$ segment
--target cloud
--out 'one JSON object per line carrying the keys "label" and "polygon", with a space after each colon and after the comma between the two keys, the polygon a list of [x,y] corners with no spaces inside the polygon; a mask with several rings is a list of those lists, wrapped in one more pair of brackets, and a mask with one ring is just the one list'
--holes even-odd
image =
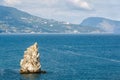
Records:
{"label": "cloud", "polygon": [[21,3],[21,0],[4,0],[3,3],[5,5],[9,6],[13,6]]}
{"label": "cloud", "polygon": [[101,28],[107,32],[109,33],[113,33],[114,31],[114,25],[112,25],[109,23],[105,21],[104,21],[100,23]]}
{"label": "cloud", "polygon": [[18,9],[22,10],[31,14],[45,18],[55,19],[58,20],[62,20],[71,22],[75,23],[79,23],[85,18],[93,16],[98,17],[105,17],[107,18],[120,20],[119,9],[120,11],[120,0],[109,0],[109,3],[108,0],[100,1],[102,0],[34,0],[36,1],[32,0],[0,0],[0,5],[2,5],[14,7]]}
{"label": "cloud", "polygon": [[80,9],[88,10],[92,10],[92,8],[88,2],[80,0],[68,0],[68,2],[73,8]]}

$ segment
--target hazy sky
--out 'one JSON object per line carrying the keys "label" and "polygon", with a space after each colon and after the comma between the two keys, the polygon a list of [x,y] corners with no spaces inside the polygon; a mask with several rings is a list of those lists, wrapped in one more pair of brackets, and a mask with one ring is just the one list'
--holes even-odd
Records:
{"label": "hazy sky", "polygon": [[14,7],[18,8],[19,9],[27,12],[31,14],[45,18],[58,20],[61,21],[65,21],[73,23],[79,23],[84,19],[88,17],[94,17],[92,16],[97,17],[95,16],[100,17],[104,17],[116,20],[120,20],[120,0],[0,0],[0,4],[3,5]]}

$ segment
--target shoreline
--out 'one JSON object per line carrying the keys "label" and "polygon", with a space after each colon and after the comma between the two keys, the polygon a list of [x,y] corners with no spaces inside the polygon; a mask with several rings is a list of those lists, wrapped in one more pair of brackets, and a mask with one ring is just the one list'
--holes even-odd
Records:
{"label": "shoreline", "polygon": [[116,34],[108,33],[0,33],[0,35],[120,35],[120,34]]}

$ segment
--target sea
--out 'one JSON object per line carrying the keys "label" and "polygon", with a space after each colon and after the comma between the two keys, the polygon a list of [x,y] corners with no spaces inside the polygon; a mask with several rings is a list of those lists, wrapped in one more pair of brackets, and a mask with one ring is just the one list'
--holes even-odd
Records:
{"label": "sea", "polygon": [[[103,34],[99,35],[100,34],[11,34],[1,34],[0,37],[0,80],[120,80],[120,35]],[[35,43],[36,42],[37,42],[39,46],[40,59],[41,65],[41,69],[46,71],[48,73],[44,74],[21,74],[19,73],[20,67],[20,60],[23,58],[24,52],[27,48]]]}

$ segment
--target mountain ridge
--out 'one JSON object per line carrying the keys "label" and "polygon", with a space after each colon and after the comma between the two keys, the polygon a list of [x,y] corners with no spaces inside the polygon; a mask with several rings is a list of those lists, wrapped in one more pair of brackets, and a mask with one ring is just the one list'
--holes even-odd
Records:
{"label": "mountain ridge", "polygon": [[[83,33],[108,33],[111,31],[108,31],[100,27],[98,27],[91,25],[87,25],[83,23],[91,24],[89,23],[87,23],[85,19],[81,24],[74,24],[66,22],[63,22],[57,21],[53,19],[45,19],[40,17],[34,16],[28,13],[12,7],[0,6],[0,33],[80,33],[78,34]],[[118,30],[117,32],[119,32]]]}
{"label": "mountain ridge", "polygon": [[120,33],[120,21],[108,19],[109,18],[97,17],[89,17],[86,19],[84,19],[80,25],[83,26],[96,27],[97,27],[104,31],[108,33]]}

